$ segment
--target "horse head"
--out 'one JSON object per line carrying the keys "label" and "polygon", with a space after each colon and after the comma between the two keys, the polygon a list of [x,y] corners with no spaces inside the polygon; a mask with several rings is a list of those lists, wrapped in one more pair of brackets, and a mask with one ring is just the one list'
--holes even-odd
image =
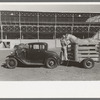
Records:
{"label": "horse head", "polygon": [[66,34],[66,40],[68,40],[72,43],[76,43],[76,42],[78,38],[75,36],[71,34]]}
{"label": "horse head", "polygon": [[92,39],[97,40],[99,40],[100,38],[100,31],[97,32],[97,33],[93,35]]}

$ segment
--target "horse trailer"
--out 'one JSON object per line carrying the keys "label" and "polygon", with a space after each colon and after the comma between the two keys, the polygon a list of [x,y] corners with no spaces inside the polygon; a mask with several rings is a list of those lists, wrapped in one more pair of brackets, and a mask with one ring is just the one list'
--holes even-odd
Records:
{"label": "horse trailer", "polygon": [[67,48],[68,57],[68,61],[73,61],[78,62],[84,67],[88,69],[92,68],[93,66],[94,68],[94,63],[96,62],[100,62],[100,42],[94,42],[96,43],[89,42],[88,44],[82,43],[77,44],[73,43],[69,44]]}

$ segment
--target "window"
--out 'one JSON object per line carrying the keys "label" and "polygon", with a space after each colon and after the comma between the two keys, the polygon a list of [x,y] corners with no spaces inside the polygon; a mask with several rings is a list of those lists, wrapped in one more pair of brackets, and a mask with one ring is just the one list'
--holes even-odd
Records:
{"label": "window", "polygon": [[33,45],[33,49],[39,49],[39,45],[35,45],[37,44]]}
{"label": "window", "polygon": [[44,45],[40,45],[40,50],[44,50],[45,48],[45,46]]}

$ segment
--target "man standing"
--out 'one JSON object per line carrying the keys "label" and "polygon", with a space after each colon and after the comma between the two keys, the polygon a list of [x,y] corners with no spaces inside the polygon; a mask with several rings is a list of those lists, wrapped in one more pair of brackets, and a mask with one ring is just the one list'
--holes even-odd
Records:
{"label": "man standing", "polygon": [[60,41],[61,42],[61,46],[62,54],[61,59],[67,61],[68,60],[67,47],[70,42],[68,39],[67,40],[65,35],[63,35]]}

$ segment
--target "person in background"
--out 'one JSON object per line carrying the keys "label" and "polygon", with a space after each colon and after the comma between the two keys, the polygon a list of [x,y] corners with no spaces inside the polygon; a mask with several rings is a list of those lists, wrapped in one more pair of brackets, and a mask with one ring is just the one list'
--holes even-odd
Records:
{"label": "person in background", "polygon": [[61,59],[65,61],[67,61],[68,60],[67,47],[70,42],[67,38],[67,35],[63,35],[60,41],[61,45],[62,56]]}

